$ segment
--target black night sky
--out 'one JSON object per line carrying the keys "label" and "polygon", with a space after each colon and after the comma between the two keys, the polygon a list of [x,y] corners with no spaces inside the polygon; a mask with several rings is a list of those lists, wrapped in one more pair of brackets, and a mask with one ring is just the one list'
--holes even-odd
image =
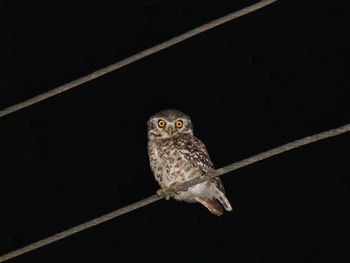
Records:
{"label": "black night sky", "polygon": [[[0,255],[151,195],[158,189],[148,163],[146,121],[154,113],[165,108],[178,108],[191,116],[196,136],[206,144],[212,160],[217,168],[302,137],[346,124],[350,121],[349,70],[349,16],[345,1],[281,0],[273,5],[207,32],[145,59],[34,106],[0,119]],[[279,155],[222,177],[228,197],[235,211],[216,218],[200,205],[163,200],[53,244],[17,258],[9,262],[228,262],[266,263],[275,262],[349,262],[350,208],[349,174],[350,134],[340,136]],[[39,0],[35,1],[0,0],[0,108],[4,108],[77,78],[202,24],[250,4],[255,1],[203,0],[158,0],[111,1]]]}

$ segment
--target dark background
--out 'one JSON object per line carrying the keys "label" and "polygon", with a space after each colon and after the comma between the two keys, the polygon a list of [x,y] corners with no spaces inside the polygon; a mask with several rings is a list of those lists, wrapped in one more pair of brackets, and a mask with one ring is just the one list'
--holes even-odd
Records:
{"label": "dark background", "polygon": [[[349,16],[344,1],[282,1],[184,42],[150,57],[29,108],[0,119],[0,255],[153,194],[158,188],[149,167],[146,146],[146,120],[162,108],[177,108],[191,115],[195,128],[195,134],[206,144],[215,165],[219,167],[298,138],[346,124],[350,120],[349,87]],[[347,262],[349,242],[349,174],[350,136],[346,134],[291,151],[223,176],[228,197],[235,211],[216,218],[199,205],[163,200],[18,258],[10,262],[123,262],[127,261],[178,262],[220,261],[241,262]],[[255,1],[199,0],[79,1],[21,1],[0,1],[0,108],[5,107],[70,81],[192,28],[250,4]]]}

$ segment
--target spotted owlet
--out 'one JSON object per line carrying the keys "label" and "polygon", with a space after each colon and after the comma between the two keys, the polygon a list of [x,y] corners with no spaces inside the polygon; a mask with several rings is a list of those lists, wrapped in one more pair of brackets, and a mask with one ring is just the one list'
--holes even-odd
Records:
{"label": "spotted owlet", "polygon": [[[177,110],[163,110],[152,116],[148,121],[148,152],[150,161],[150,165],[156,180],[162,188],[176,185],[200,176],[214,168],[204,144],[197,138],[193,134],[193,128],[191,120],[187,115]],[[193,186],[184,191],[176,193],[173,198],[191,203],[198,202],[205,206],[210,212],[218,216],[223,215],[223,207],[228,211],[232,211],[232,208],[225,194],[223,185],[220,179],[217,177]]]}

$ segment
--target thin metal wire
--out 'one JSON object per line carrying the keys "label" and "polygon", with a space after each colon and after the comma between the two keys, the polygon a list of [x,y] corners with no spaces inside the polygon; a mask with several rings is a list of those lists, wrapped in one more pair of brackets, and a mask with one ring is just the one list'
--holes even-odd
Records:
{"label": "thin metal wire", "polygon": [[19,103],[6,108],[0,111],[0,118],[42,101],[59,94],[74,88],[97,78],[111,72],[151,55],[167,48],[213,28],[260,9],[277,1],[278,0],[263,0],[259,2],[234,12],[188,31],[180,35],[147,49],[115,63],[100,69],[70,82]]}
{"label": "thin metal wire", "polygon": [[164,195],[160,196],[154,195],[132,204],[111,212],[89,221],[56,234],[47,238],[43,239],[21,248],[0,256],[0,262],[3,262],[52,243],[77,233],[92,227],[130,212],[134,210],[150,204],[159,200],[178,191],[182,191],[194,185],[205,181],[211,178],[216,177],[260,161],[307,144],[342,134],[350,131],[350,122],[349,124],[330,130],[309,136],[303,138],[280,146],[269,150],[218,169],[213,172],[205,174],[203,177],[186,182],[175,189],[168,189],[164,191]]}

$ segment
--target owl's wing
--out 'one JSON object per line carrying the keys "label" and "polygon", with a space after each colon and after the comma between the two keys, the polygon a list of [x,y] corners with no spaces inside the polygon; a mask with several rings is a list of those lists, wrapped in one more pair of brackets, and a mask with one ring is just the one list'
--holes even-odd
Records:
{"label": "owl's wing", "polygon": [[[174,137],[174,142],[175,146],[180,153],[195,167],[199,168],[205,173],[215,168],[211,160],[204,144],[197,138],[192,135],[188,134],[182,134]],[[228,211],[232,210],[230,203],[225,196],[225,192],[224,187],[219,177],[214,178],[210,179],[206,182],[209,188],[207,189],[215,195],[215,199],[219,200],[222,206]],[[204,205],[211,211],[214,213],[209,207],[212,207],[214,204],[212,199],[207,200],[202,197],[197,197],[197,201],[202,203]],[[222,211],[216,210],[217,215],[222,214]],[[213,203],[208,204],[209,201]]]}
{"label": "owl's wing", "polygon": [[[205,146],[199,139],[192,135],[188,134],[183,134],[174,137],[174,143],[177,150],[188,160],[189,160],[192,165],[201,169],[204,173],[208,172],[213,169],[215,169]],[[225,193],[224,187],[219,177],[216,177],[209,180],[211,182],[217,187],[217,189],[224,193]]]}
{"label": "owl's wing", "polygon": [[182,134],[178,136],[174,136],[174,144],[176,148],[193,166],[201,169],[205,173],[215,168],[210,158],[205,146],[199,139],[194,136],[190,134]]}

